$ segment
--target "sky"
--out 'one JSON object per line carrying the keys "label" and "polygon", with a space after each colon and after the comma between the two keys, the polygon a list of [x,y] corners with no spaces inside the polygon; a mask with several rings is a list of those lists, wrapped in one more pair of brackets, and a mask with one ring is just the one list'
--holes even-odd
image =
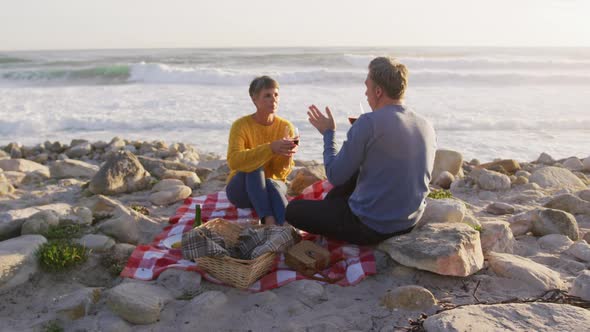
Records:
{"label": "sky", "polygon": [[0,50],[85,49],[107,48],[228,47],[350,46],[559,46],[590,46],[590,0],[366,0],[362,1],[324,0],[271,1],[261,0],[34,0],[0,0]]}

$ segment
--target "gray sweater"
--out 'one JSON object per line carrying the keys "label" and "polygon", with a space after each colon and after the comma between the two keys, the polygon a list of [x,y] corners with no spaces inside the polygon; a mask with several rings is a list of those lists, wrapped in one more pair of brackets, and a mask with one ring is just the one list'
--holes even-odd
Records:
{"label": "gray sweater", "polygon": [[436,147],[436,140],[434,128],[427,120],[401,105],[389,105],[369,113],[362,114],[350,128],[341,149],[337,151],[333,130],[324,131],[324,162],[328,180],[335,185],[343,184],[359,170],[356,188],[348,201],[351,210],[364,224],[380,233],[387,234],[404,230],[414,225],[420,218],[423,212],[434,162]]}

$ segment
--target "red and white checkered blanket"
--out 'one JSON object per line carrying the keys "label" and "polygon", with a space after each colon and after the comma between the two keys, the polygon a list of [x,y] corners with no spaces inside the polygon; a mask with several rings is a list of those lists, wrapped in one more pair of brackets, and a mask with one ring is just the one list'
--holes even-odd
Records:
{"label": "red and white checkered blanket", "polygon": [[[200,204],[202,208],[202,218],[204,222],[216,218],[221,218],[234,221],[240,224],[248,223],[257,217],[253,209],[236,209],[227,199],[224,191],[204,196],[187,198],[183,204],[169,221],[171,225],[167,226],[154,240],[150,245],[140,245],[136,247],[120,276],[144,280],[152,280],[165,270],[169,268],[176,268],[198,272],[206,279],[212,282],[222,284],[221,282],[203,270],[199,268],[196,262],[184,260],[180,249],[171,249],[171,244],[180,241],[183,233],[192,229],[196,204]],[[372,248],[350,244],[345,242],[327,239],[318,235],[305,234],[304,239],[311,240],[331,251],[331,261],[335,263],[327,270],[322,272],[332,278],[343,278],[336,283],[341,286],[350,286],[358,283],[367,276],[376,273],[375,259]],[[308,278],[303,275],[287,267],[284,262],[284,254],[279,254],[276,259],[269,273],[248,287],[250,291],[263,291],[279,287],[293,281]],[[301,195],[291,199],[307,199],[316,200],[323,199],[332,186],[328,181],[319,181],[305,189]]]}

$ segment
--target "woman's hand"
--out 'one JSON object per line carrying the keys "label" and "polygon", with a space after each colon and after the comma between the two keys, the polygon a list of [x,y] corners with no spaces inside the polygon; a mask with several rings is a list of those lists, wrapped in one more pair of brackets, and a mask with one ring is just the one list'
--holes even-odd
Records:
{"label": "woman's hand", "polygon": [[315,105],[311,105],[307,113],[309,117],[309,122],[323,135],[326,130],[335,130],[336,128],[335,122],[330,110],[329,107],[326,107],[326,115],[322,114],[322,113]]}
{"label": "woman's hand", "polygon": [[296,153],[298,147],[292,140],[288,139],[279,139],[281,140],[274,141],[270,144],[272,152],[275,154],[281,155],[285,156],[290,157]]}

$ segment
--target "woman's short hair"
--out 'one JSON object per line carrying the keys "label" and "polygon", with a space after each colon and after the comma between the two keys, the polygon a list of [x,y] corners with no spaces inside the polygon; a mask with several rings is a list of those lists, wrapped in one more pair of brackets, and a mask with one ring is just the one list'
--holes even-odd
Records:
{"label": "woman's short hair", "polygon": [[264,89],[275,88],[279,89],[279,85],[277,81],[272,78],[268,76],[260,76],[258,77],[257,77],[250,83],[249,92],[250,97],[252,98],[260,93],[260,91]]}
{"label": "woman's short hair", "polygon": [[377,57],[370,62],[369,67],[369,78],[377,85],[381,87],[390,98],[397,99],[403,99],[408,82],[408,71],[406,67],[394,58],[388,57]]}

